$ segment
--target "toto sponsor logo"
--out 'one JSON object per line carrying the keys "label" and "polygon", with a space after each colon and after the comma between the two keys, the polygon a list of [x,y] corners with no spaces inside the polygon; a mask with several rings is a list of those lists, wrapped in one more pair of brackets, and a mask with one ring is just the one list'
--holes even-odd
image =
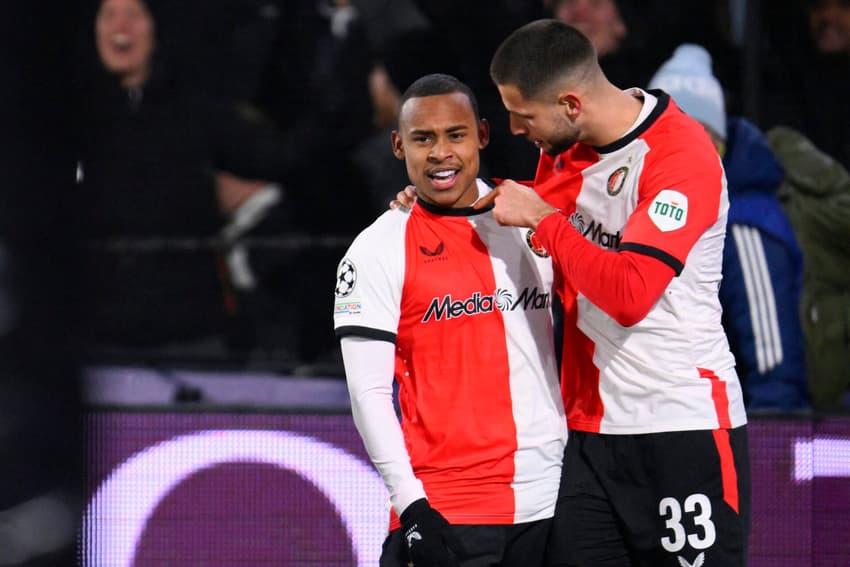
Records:
{"label": "toto sponsor logo", "polygon": [[[349,536],[358,566],[372,565],[381,552],[382,541],[374,535],[387,527],[387,492],[381,479],[370,465],[336,446],[305,435],[284,431],[244,430],[207,430],[175,437],[139,451],[118,465],[101,484],[87,506],[83,520],[83,532],[89,536],[81,539],[81,556],[85,567],[133,567],[138,546],[147,524],[160,502],[186,479],[197,472],[228,463],[259,463],[287,469],[313,485],[334,505]],[[102,556],[102,550],[108,550],[108,559]]]}

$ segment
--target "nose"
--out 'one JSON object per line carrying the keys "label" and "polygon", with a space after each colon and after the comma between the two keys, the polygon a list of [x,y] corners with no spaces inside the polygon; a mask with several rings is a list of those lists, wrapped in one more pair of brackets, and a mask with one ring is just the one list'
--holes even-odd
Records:
{"label": "nose", "polygon": [[509,120],[510,124],[510,129],[513,135],[526,135],[528,132],[523,120],[518,117],[511,115]]}
{"label": "nose", "polygon": [[446,139],[438,138],[431,147],[428,157],[434,161],[444,161],[453,155],[452,147]]}

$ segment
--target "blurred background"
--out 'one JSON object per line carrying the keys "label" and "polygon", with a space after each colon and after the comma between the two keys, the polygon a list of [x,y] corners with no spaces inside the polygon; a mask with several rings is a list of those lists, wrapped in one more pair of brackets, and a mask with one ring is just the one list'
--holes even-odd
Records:
{"label": "blurred background", "polygon": [[[611,81],[621,87],[646,87],[681,44],[698,44],[710,55],[708,74],[722,88],[722,121],[742,119],[752,126],[775,167],[766,193],[791,230],[781,236],[755,219],[764,205],[740,199],[738,223],[760,233],[764,272],[773,270],[772,240],[791,245],[782,277],[755,281],[743,259],[733,258],[747,288],[726,293],[724,317],[753,415],[765,429],[754,452],[786,467],[788,485],[799,489],[788,451],[804,451],[802,479],[824,476],[846,491],[846,446],[819,442],[816,419],[833,419],[823,440],[849,439],[850,279],[850,0],[454,0],[71,0],[7,7],[1,22],[0,155],[0,443],[5,481],[0,502],[0,565],[74,565],[79,520],[123,461],[186,432],[214,430],[293,431],[363,458],[349,421],[311,421],[310,415],[346,415],[348,408],[340,354],[332,330],[332,292],[337,264],[353,237],[376,217],[407,182],[404,167],[389,151],[401,93],[417,77],[430,72],[453,73],[477,91],[482,114],[491,124],[491,144],[483,153],[483,175],[532,179],[537,152],[526,140],[512,137],[488,69],[490,55],[509,32],[534,18],[554,17],[575,25],[589,36]],[[302,470],[267,456],[292,440],[258,436],[256,452],[218,455],[210,463],[262,462],[276,469]],[[733,168],[762,172],[761,154],[740,153],[731,127],[717,142],[734,190]],[[180,560],[150,550],[144,565],[210,565],[210,559]],[[126,516],[88,511],[85,529],[100,532]],[[246,481],[238,466],[211,483],[219,489]],[[124,565],[98,548],[85,559],[91,565]],[[335,564],[319,556],[300,556],[280,564]],[[811,514],[817,499],[810,484],[799,514]],[[827,451],[838,472],[819,469],[818,451]],[[265,468],[262,476],[252,487],[283,481]],[[798,549],[812,551],[817,521]],[[338,565],[352,564],[353,546],[339,552]],[[178,504],[166,522],[179,522],[187,508]],[[756,531],[769,549],[776,531]],[[677,85],[699,90],[687,77]],[[215,444],[196,449],[207,456]]]}

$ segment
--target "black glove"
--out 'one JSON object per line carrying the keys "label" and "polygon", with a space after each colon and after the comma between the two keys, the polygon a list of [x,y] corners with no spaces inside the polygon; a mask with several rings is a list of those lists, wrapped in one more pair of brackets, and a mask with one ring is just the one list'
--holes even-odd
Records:
{"label": "black glove", "polygon": [[415,567],[458,567],[459,563],[455,553],[461,550],[460,543],[452,532],[450,524],[437,510],[431,507],[426,499],[422,498],[409,505],[400,516],[402,527],[407,544],[410,559]]}

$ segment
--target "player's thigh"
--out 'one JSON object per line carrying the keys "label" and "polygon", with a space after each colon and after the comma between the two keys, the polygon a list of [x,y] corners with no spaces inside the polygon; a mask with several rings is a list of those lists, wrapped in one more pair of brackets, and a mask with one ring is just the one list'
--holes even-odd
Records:
{"label": "player's thigh", "polygon": [[544,567],[544,560],[552,524],[551,518],[527,523],[505,526],[506,542],[500,567]]}
{"label": "player's thigh", "polygon": [[548,545],[546,564],[552,567],[628,567],[632,565],[627,547],[621,531],[620,522],[607,494],[600,483],[597,472],[593,470],[584,451],[588,438],[585,432],[570,432],[565,452],[560,489]]}
{"label": "player's thigh", "polygon": [[749,461],[745,427],[732,430],[698,431],[662,433],[645,436],[637,445],[643,460],[635,460],[635,467],[629,476],[633,484],[624,483],[610,490],[619,516],[623,521],[628,542],[638,558],[637,565],[682,567],[688,565],[735,567],[745,565],[749,528],[750,494]]}

